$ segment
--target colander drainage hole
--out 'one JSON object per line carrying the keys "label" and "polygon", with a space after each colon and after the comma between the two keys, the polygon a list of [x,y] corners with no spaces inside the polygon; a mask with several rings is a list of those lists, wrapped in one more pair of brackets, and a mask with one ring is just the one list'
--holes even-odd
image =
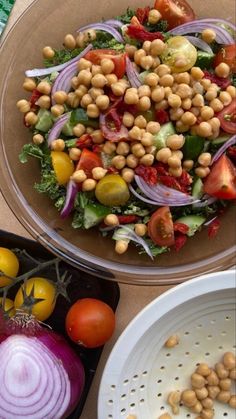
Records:
{"label": "colander drainage hole", "polygon": [[131,408],[135,407],[135,403],[131,403],[130,406]]}
{"label": "colander drainage hole", "polygon": [[165,369],[165,366],[161,366],[160,369],[163,370]]}
{"label": "colander drainage hole", "polygon": [[121,412],[123,415],[126,411],[126,409],[124,407],[122,410],[121,408]]}
{"label": "colander drainage hole", "polygon": [[226,331],[222,331],[221,334],[223,336],[225,336],[227,334]]}
{"label": "colander drainage hole", "polygon": [[218,348],[219,350],[223,350],[223,346],[219,346]]}
{"label": "colander drainage hole", "polygon": [[180,368],[183,367],[183,364],[178,364],[179,369]]}
{"label": "colander drainage hole", "polygon": [[129,380],[127,379],[126,378],[123,382],[123,384],[126,384],[124,385],[128,384]]}
{"label": "colander drainage hole", "polygon": [[108,404],[111,405],[113,404],[113,400],[109,399],[111,400],[108,400]]}
{"label": "colander drainage hole", "polygon": [[147,371],[145,371],[141,374],[144,376],[148,375],[147,374]]}
{"label": "colander drainage hole", "polygon": [[162,380],[160,379],[156,382],[158,383],[162,383]]}
{"label": "colander drainage hole", "polygon": [[224,417],[228,416],[228,413],[226,411],[223,415]]}
{"label": "colander drainage hole", "polygon": [[108,416],[109,419],[114,417],[110,414]]}
{"label": "colander drainage hole", "polygon": [[138,375],[137,374],[133,376],[133,380],[137,380],[138,379]]}
{"label": "colander drainage hole", "polygon": [[161,397],[162,395],[162,393],[158,393],[158,395],[156,396]]}
{"label": "colander drainage hole", "polygon": [[195,342],[195,346],[199,346],[200,344],[200,342]]}
{"label": "colander drainage hole", "polygon": [[187,335],[191,334],[187,331],[183,334]]}
{"label": "colander drainage hole", "polygon": [[202,324],[200,324],[196,326],[198,327],[196,328],[202,328]]}
{"label": "colander drainage hole", "polygon": [[146,401],[144,399],[140,399],[139,403],[140,401],[140,404],[142,404]]}
{"label": "colander drainage hole", "polygon": [[170,357],[171,355],[172,354],[168,353],[167,352],[166,357]]}
{"label": "colander drainage hole", "polygon": [[211,324],[215,324],[216,320],[214,319],[213,318],[210,322]]}
{"label": "colander drainage hole", "polygon": [[211,353],[207,352],[206,351],[205,356],[209,356],[210,354]]}
{"label": "colander drainage hole", "polygon": [[146,387],[145,386],[144,384],[140,386],[141,391],[142,390]]}
{"label": "colander drainage hole", "polygon": [[178,381],[179,379],[179,377],[175,377],[175,381]]}
{"label": "colander drainage hole", "polygon": [[186,357],[187,356],[190,355],[190,352],[185,352]]}
{"label": "colander drainage hole", "polygon": [[111,385],[111,389],[113,389],[113,391],[116,387],[116,385]]}
{"label": "colander drainage hole", "polygon": [[226,315],[225,320],[231,320],[231,316],[227,316]]}
{"label": "colander drainage hole", "polygon": [[126,398],[126,394],[122,394],[121,397],[122,401],[123,400]]}
{"label": "colander drainage hole", "polygon": [[212,335],[208,335],[207,337],[208,339],[212,339],[213,336]]}
{"label": "colander drainage hole", "polygon": [[161,405],[160,410],[164,410],[165,408],[166,407],[162,406]]}
{"label": "colander drainage hole", "polygon": [[135,389],[131,389],[131,394],[133,394],[137,391]]}

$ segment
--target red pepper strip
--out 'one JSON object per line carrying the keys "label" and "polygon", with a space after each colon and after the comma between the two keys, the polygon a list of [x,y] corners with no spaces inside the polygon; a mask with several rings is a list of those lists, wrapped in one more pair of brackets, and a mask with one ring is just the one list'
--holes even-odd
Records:
{"label": "red pepper strip", "polygon": [[140,218],[136,215],[117,215],[119,222],[119,224],[125,224],[134,223],[138,221],[139,219]]}
{"label": "red pepper strip", "polygon": [[220,220],[217,218],[212,221],[212,222],[208,227],[208,237],[211,238],[215,237],[217,235],[220,225]]}
{"label": "red pepper strip", "polygon": [[143,8],[139,8],[136,10],[136,14],[137,18],[141,24],[142,24],[146,23],[148,19],[148,15],[150,10],[150,7],[148,6]]}
{"label": "red pepper strip", "polygon": [[146,182],[150,185],[155,185],[157,182],[158,181],[157,176],[157,171],[155,168],[151,167],[143,166],[144,165],[139,165],[139,166],[135,168],[135,173],[139,176],[141,176],[144,180]]}
{"label": "red pepper strip", "polygon": [[36,89],[33,89],[30,99],[29,98],[30,108],[32,110],[36,110],[37,108],[36,101],[37,103],[37,101],[43,94],[40,92],[35,88]]}
{"label": "red pepper strip", "polygon": [[232,146],[228,148],[227,153],[228,156],[235,165],[236,165],[236,146]]}
{"label": "red pepper strip", "polygon": [[107,112],[106,117],[108,124],[110,119],[112,124],[113,123],[117,131],[119,131],[121,129],[122,121],[121,122],[121,117],[117,112],[117,110],[113,107]]}
{"label": "red pepper strip", "polygon": [[183,246],[184,246],[187,240],[187,239],[186,235],[179,233],[175,238],[175,242],[174,246],[177,253]]}
{"label": "red pepper strip", "polygon": [[173,176],[169,175],[166,175],[162,176],[158,176],[158,180],[164,185],[171,188],[181,191],[183,191],[182,190],[179,183],[178,182]]}
{"label": "red pepper strip", "polygon": [[157,123],[158,121],[161,125],[169,121],[169,115],[167,111],[165,110],[159,109],[161,110],[156,110],[155,115]]}
{"label": "red pepper strip", "polygon": [[156,39],[160,39],[163,40],[164,38],[161,32],[149,32],[141,25],[129,25],[127,28],[127,32],[126,32],[129,37],[132,38],[136,39],[140,41],[145,41],[147,40],[152,41]]}
{"label": "red pepper strip", "polygon": [[111,166],[107,168],[107,173],[110,174],[118,174],[119,173],[118,169],[114,168],[116,167]]}
{"label": "red pepper strip", "polygon": [[88,149],[92,148],[93,144],[92,137],[88,134],[83,134],[76,142],[76,146],[80,149],[88,148]]}
{"label": "red pepper strip", "polygon": [[223,89],[226,89],[231,83],[231,81],[229,79],[221,77],[219,77],[214,74],[207,71],[204,71],[204,78],[211,80],[211,82],[216,83],[217,85]]}
{"label": "red pepper strip", "polygon": [[186,224],[178,222],[174,222],[173,227],[174,225],[174,231],[177,232],[181,232],[179,233],[185,234],[189,231],[189,227]]}
{"label": "red pepper strip", "polygon": [[157,172],[158,181],[167,186],[183,192],[188,193],[189,191],[189,187],[191,183],[191,178],[189,174],[185,171],[183,169],[181,176],[177,178],[169,174],[167,165],[160,162],[154,164],[154,166]]}
{"label": "red pepper strip", "polygon": [[92,148],[91,148],[93,152],[98,154],[101,153],[102,149],[102,146],[97,144],[92,145]]}

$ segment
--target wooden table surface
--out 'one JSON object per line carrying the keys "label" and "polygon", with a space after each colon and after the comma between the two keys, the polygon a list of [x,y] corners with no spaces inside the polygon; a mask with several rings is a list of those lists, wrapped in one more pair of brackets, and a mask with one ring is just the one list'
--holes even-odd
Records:
{"label": "wooden table surface", "polygon": [[[145,287],[125,285],[121,284],[120,289],[121,294],[119,303],[116,314],[117,323],[115,332],[112,339],[107,343],[102,354],[97,371],[81,416],[81,419],[97,419],[97,398],[100,380],[107,359],[117,339],[131,319],[145,306],[159,295],[170,287]],[[24,228],[15,217],[5,202],[0,191],[0,228],[26,237],[32,238],[28,232]],[[20,15],[34,0],[16,0],[16,1],[3,36],[4,37],[12,25]]]}

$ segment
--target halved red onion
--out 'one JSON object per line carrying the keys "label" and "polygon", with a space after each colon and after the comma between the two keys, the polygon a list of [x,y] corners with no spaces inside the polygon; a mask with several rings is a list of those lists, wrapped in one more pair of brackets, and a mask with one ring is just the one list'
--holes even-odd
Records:
{"label": "halved red onion", "polygon": [[138,87],[142,85],[142,83],[139,77],[139,74],[135,69],[131,60],[126,56],[126,73],[129,81],[132,87],[138,88]]}
{"label": "halved red onion", "polygon": [[108,19],[110,20],[106,20],[104,23],[115,28],[121,28],[123,25],[124,24],[120,21],[116,19]]}
{"label": "halved red onion", "polygon": [[70,117],[70,113],[69,112],[65,114],[64,114],[58,118],[53,126],[49,132],[48,138],[47,141],[49,148],[52,142],[53,141],[59,138],[59,134],[61,133],[62,129]]}
{"label": "halved red onion", "polygon": [[172,29],[167,33],[174,35],[183,35],[191,33],[200,33],[205,29],[213,29],[216,34],[216,41],[220,44],[226,44],[224,45],[234,44],[234,40],[227,30],[215,24],[206,22],[201,22],[201,20],[195,20],[195,21],[187,23],[180,25],[173,29]]}
{"label": "halved red onion", "polygon": [[67,93],[70,91],[71,87],[71,79],[78,73],[78,69],[77,64],[79,59],[86,55],[86,53],[90,51],[92,48],[92,44],[89,44],[82,52],[78,57],[77,55],[77,60],[72,63],[65,68],[64,69],[57,77],[52,87],[51,96],[53,105],[54,103],[55,105],[55,100],[53,99],[53,95],[54,95],[56,91],[64,91]]}
{"label": "halved red onion", "polygon": [[[79,59],[83,57],[92,47],[92,46],[90,43],[79,55],[68,61],[62,64],[55,66],[46,68],[27,70],[25,71],[25,75],[28,77],[39,77],[48,75],[54,72],[59,72],[61,71],[70,65],[74,63],[77,63]],[[88,46],[90,48],[87,50]]]}
{"label": "halved red onion", "polygon": [[99,119],[100,128],[102,132],[104,137],[112,142],[117,142],[123,139],[127,139],[129,133],[127,128],[122,124],[120,130],[118,131],[113,130],[108,127],[107,126],[106,121],[106,117],[105,115],[101,113]]}
{"label": "halved red onion", "polygon": [[226,141],[218,150],[213,157],[211,163],[211,165],[216,162],[229,147],[235,144],[236,144],[236,135],[234,135]]}
{"label": "halved red onion", "polygon": [[64,206],[60,214],[61,218],[64,218],[68,217],[72,210],[74,206],[75,198],[78,191],[78,185],[75,181],[71,180],[70,179],[67,185],[66,198]]}
{"label": "halved red onion", "polygon": [[190,42],[191,43],[195,46],[201,50],[213,55],[213,52],[210,46],[206,42],[201,39],[197,38],[199,37],[189,36],[185,36]]}
{"label": "halved red onion", "polygon": [[87,30],[92,29],[106,32],[112,35],[118,42],[123,43],[124,41],[123,37],[122,36],[114,27],[104,23],[96,22],[98,23],[94,23],[86,25],[78,29],[76,32],[83,32]]}

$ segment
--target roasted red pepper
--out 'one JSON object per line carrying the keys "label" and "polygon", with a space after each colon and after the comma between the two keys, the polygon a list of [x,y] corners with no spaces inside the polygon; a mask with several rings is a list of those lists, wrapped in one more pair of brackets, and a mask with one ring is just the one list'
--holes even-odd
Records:
{"label": "roasted red pepper", "polygon": [[230,147],[229,147],[227,151],[227,155],[236,166],[236,146],[232,146]]}
{"label": "roasted red pepper", "polygon": [[161,125],[169,121],[169,115],[167,111],[162,109],[158,110],[156,110],[155,113],[156,121],[160,123]]}
{"label": "roasted red pepper", "polygon": [[131,38],[132,38],[136,39],[140,41],[144,41],[149,40],[147,41],[152,41],[156,39],[160,39],[163,40],[164,38],[161,32],[149,32],[141,25],[132,25],[132,24],[128,26],[127,31],[127,35]]}
{"label": "roasted red pepper", "polygon": [[32,110],[36,110],[37,108],[36,102],[38,101],[38,100],[43,94],[40,92],[35,88],[32,92],[30,99],[29,98],[30,108]]}
{"label": "roasted red pepper", "polygon": [[177,232],[184,234],[185,234],[189,231],[189,227],[186,224],[178,222],[174,222],[173,227],[174,225],[174,231]]}
{"label": "roasted red pepper", "polygon": [[187,239],[186,235],[179,233],[177,233],[179,234],[175,236],[175,242],[174,246],[177,253],[183,246],[184,246],[187,240]]}
{"label": "roasted red pepper", "polygon": [[231,81],[229,79],[221,77],[219,77],[214,74],[207,71],[204,71],[204,78],[211,80],[212,83],[216,83],[220,88],[225,89],[231,84]]}
{"label": "roasted red pepper", "polygon": [[143,8],[139,8],[136,10],[136,14],[138,21],[139,19],[140,24],[142,24],[146,23],[148,19],[148,15],[150,10],[150,8],[151,7],[147,6]]}
{"label": "roasted red pepper", "polygon": [[124,224],[135,223],[139,220],[139,217],[135,215],[117,215],[118,219],[120,224]]}
{"label": "roasted red pepper", "polygon": [[88,149],[92,148],[93,144],[92,137],[88,134],[83,134],[76,142],[76,146],[80,149],[88,148]]}
{"label": "roasted red pepper", "polygon": [[217,218],[215,219],[209,224],[208,229],[208,237],[211,238],[215,237],[217,234],[220,227],[220,220]]}
{"label": "roasted red pepper", "polygon": [[150,185],[154,185],[156,184],[158,179],[157,176],[157,172],[155,168],[151,167],[143,166],[144,165],[140,165],[134,169],[136,174],[144,179],[144,181]]}

